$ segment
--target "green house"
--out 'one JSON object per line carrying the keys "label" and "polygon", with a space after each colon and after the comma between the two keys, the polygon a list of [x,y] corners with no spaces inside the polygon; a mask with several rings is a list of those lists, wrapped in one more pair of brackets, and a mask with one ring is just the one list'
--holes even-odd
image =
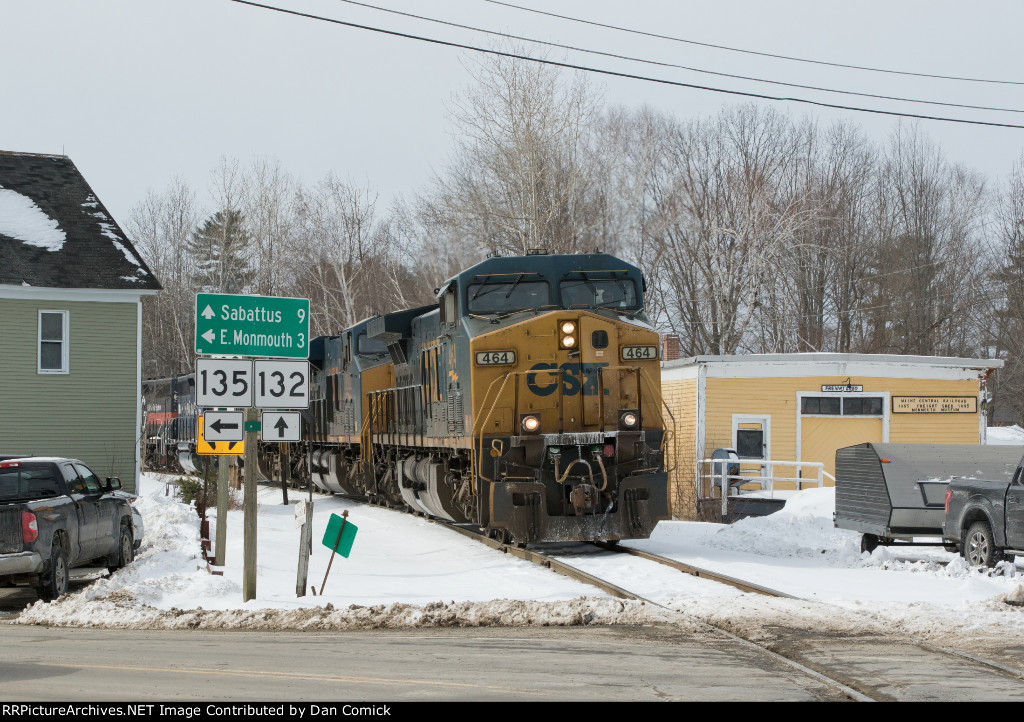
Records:
{"label": "green house", "polygon": [[74,457],[83,461],[101,477],[119,476],[125,489],[135,491],[140,471],[141,384],[141,298],[161,289],[157,279],[68,157],[0,151],[0,453]]}

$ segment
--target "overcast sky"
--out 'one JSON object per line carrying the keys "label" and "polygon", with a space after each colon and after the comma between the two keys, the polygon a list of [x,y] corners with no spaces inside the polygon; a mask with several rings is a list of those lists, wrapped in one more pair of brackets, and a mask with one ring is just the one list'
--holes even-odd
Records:
{"label": "overcast sky", "polygon": [[[68,154],[121,224],[150,188],[162,192],[176,175],[191,183],[205,204],[210,174],[222,154],[247,163],[257,156],[276,159],[301,181],[312,183],[329,172],[378,188],[384,202],[398,194],[411,195],[445,164],[452,140],[444,103],[471,82],[464,66],[468,51],[288,15],[221,0],[0,0],[0,150]],[[712,44],[839,63],[922,73],[1024,82],[1020,37],[1024,8],[1019,1],[873,0],[845,3],[816,0],[720,0],[693,2],[658,0],[506,0],[515,4],[597,22]],[[709,70],[867,93],[1024,110],[1024,85],[959,82],[853,70],[773,59],[641,36],[530,13],[481,0],[367,0],[374,5],[536,39]],[[1024,125],[1024,114],[911,104],[781,87],[549,48],[547,57],[572,63],[693,84],[871,108]],[[994,178],[1006,175],[1024,148],[1024,130],[921,121],[922,129],[956,159]],[[591,79],[609,104],[648,105],[683,118],[705,117],[744,98],[699,90],[596,75]],[[494,37],[330,0],[263,0],[267,4],[365,25],[475,46],[493,47]],[[807,114],[826,122],[842,117],[860,123],[874,138],[885,138],[895,118],[786,102],[760,101],[798,117]]]}

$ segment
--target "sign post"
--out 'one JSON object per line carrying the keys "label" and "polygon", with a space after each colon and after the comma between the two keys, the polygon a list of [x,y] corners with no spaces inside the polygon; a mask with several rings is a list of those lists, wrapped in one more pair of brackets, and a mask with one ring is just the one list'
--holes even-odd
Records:
{"label": "sign post", "polygon": [[215,566],[223,566],[225,562],[227,513],[230,458],[224,457],[218,460],[217,489],[217,515],[215,549]]}
{"label": "sign post", "polygon": [[[245,409],[244,417],[239,411],[207,412],[205,425],[201,419],[197,433],[197,445],[210,448],[205,453],[227,453],[216,448],[225,445],[229,450],[244,444],[244,493],[243,600],[248,601],[256,597],[257,539],[256,519],[257,436],[261,429],[258,408],[279,410],[271,417],[273,436],[265,440],[283,443],[301,440],[299,413],[280,413],[281,409],[306,409],[309,403],[309,299],[228,294],[200,293],[195,296],[195,351],[197,355],[217,358],[199,358],[196,364],[196,402],[201,408]],[[223,524],[218,523],[217,561],[223,563],[223,548],[220,536]],[[226,520],[226,507],[218,498],[219,521]],[[261,360],[223,358],[228,356],[265,357]],[[287,503],[286,479],[282,475],[282,489]]]}
{"label": "sign post", "polygon": [[308,566],[312,536],[312,513],[313,505],[311,501],[301,500],[296,505],[295,513],[296,525],[301,527],[300,532],[300,543],[296,585],[296,597],[305,596],[308,577]]}
{"label": "sign post", "polygon": [[244,530],[243,553],[243,601],[248,601],[256,597],[257,558],[257,505],[256,501],[257,491],[256,479],[257,451],[258,410],[251,408],[246,411],[245,437],[246,444],[244,458],[244,481],[243,522]]}

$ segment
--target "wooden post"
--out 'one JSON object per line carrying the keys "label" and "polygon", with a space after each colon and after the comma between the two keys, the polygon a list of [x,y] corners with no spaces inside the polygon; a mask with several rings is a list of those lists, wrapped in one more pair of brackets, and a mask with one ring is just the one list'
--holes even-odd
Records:
{"label": "wooden post", "polygon": [[243,518],[244,532],[243,563],[243,602],[256,598],[257,551],[257,432],[248,428],[260,419],[258,409],[250,408],[246,412],[246,421],[244,461],[244,487]]}
{"label": "wooden post", "polygon": [[299,558],[296,585],[296,597],[305,596],[305,591],[308,578],[308,567],[311,548],[312,534],[312,502],[299,502],[305,504],[306,515],[300,529],[300,541]]}
{"label": "wooden post", "polygon": [[289,502],[287,485],[290,478],[290,466],[289,445],[286,443],[279,443],[279,469],[281,477],[281,485],[283,497],[283,504],[288,506]]}
{"label": "wooden post", "polygon": [[221,566],[225,565],[226,537],[226,530],[228,510],[228,491],[231,462],[232,456],[220,456],[219,461],[217,479],[217,518],[215,548],[215,566]]}

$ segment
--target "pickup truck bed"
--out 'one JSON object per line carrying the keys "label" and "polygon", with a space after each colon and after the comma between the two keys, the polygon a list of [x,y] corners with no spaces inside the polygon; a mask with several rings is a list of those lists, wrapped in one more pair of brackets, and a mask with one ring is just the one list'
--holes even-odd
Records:
{"label": "pickup truck bed", "polygon": [[962,477],[951,480],[946,491],[943,539],[950,550],[957,550],[973,565],[990,566],[1018,555],[1024,555],[1024,460],[1023,458],[1010,479],[998,478],[993,479]]}
{"label": "pickup truck bed", "polygon": [[70,568],[100,561],[111,569],[122,567],[132,560],[134,552],[132,511],[127,501],[117,493],[121,483],[115,478],[102,482],[81,462],[73,458],[32,458],[0,461],[0,585],[29,585],[37,587],[45,600],[61,596],[67,589]]}

